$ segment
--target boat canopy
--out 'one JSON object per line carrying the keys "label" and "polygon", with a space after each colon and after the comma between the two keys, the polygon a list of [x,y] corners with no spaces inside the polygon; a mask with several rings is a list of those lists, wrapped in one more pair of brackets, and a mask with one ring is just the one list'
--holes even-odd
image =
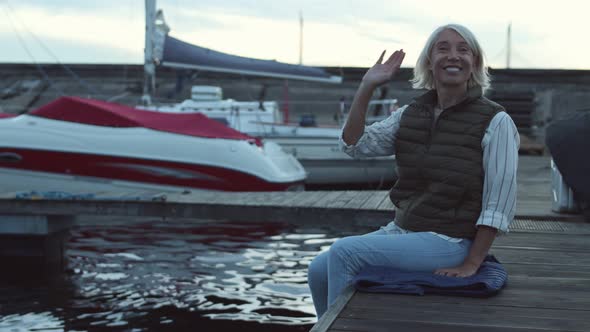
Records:
{"label": "boat canopy", "polygon": [[220,52],[184,42],[166,34],[164,39],[163,52],[161,62],[162,66],[239,74],[302,80],[316,81],[330,83],[341,83],[342,77],[331,75],[321,68],[283,63],[272,60],[262,60],[238,56]]}
{"label": "boat canopy", "polygon": [[18,115],[14,114],[4,113],[0,112],[0,118],[9,118],[17,116]]}
{"label": "boat canopy", "polygon": [[226,126],[199,113],[166,113],[142,110],[119,104],[92,99],[88,99],[68,96],[62,97],[27,114],[29,115],[70,122],[107,127],[143,127],[155,130],[190,136],[239,140],[247,140],[260,145],[260,141],[253,137],[242,133]]}

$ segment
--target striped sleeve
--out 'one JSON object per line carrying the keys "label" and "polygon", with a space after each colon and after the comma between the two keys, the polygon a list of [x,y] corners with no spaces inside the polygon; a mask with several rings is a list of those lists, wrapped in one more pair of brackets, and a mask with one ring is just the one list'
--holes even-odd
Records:
{"label": "striped sleeve", "polygon": [[482,203],[482,211],[475,226],[484,225],[498,229],[502,233],[506,233],[515,215],[516,207],[518,154],[520,142],[519,134],[513,121],[507,113],[501,111],[493,118],[488,127],[482,141],[483,153],[484,181]]}
{"label": "striped sleeve", "polygon": [[363,134],[355,145],[347,145],[340,134],[339,144],[342,151],[354,158],[385,156],[389,156],[395,154],[395,138],[400,126],[401,116],[407,105],[406,105],[391,114],[388,118],[365,127]]}

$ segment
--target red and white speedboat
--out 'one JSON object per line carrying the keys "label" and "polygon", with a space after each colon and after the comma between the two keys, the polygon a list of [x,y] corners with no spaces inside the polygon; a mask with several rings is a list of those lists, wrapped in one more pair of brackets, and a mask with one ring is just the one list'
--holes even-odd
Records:
{"label": "red and white speedboat", "polygon": [[306,174],[300,163],[290,155],[283,152],[277,144],[261,141],[225,126],[200,114],[173,114],[139,110],[126,106],[95,100],[72,97],[63,97],[25,115],[0,117],[0,187],[4,191],[58,191],[73,192],[90,191],[127,192],[131,191],[178,192],[197,189],[231,191],[277,191],[302,189]]}

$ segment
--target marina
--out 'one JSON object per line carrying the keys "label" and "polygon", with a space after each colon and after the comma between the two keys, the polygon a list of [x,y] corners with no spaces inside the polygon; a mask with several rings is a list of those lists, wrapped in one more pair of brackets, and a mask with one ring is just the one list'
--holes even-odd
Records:
{"label": "marina", "polygon": [[[387,330],[394,324],[402,329],[469,330],[475,328],[485,331],[547,329],[575,331],[585,331],[588,327],[587,317],[590,300],[586,295],[590,264],[585,256],[590,249],[584,238],[590,234],[590,225],[584,222],[580,215],[551,212],[550,158],[521,155],[518,175],[519,195],[516,220],[512,223],[509,235],[499,237],[491,251],[508,268],[509,284],[498,296],[488,299],[471,299],[429,295],[424,297],[348,292],[343,294],[336,305],[313,327],[313,331],[374,331]],[[0,210],[9,215],[68,216],[96,216],[106,228],[110,225],[108,220],[121,222],[121,218],[156,217],[164,224],[189,223],[197,217],[207,215],[210,221],[205,224],[212,228],[216,220],[239,220],[254,225],[261,222],[280,225],[287,222],[300,227],[333,227],[341,230],[341,236],[369,231],[391,220],[394,211],[386,191],[320,191],[315,192],[251,193],[192,193],[181,195],[146,195],[139,192],[131,192],[118,196],[107,193],[96,193],[91,197],[77,197],[44,198],[40,192],[16,198],[16,193],[3,193],[0,198]],[[490,312],[501,313],[505,320],[489,319]]]}
{"label": "marina", "polygon": [[[425,33],[406,20],[419,20],[424,8],[398,8],[393,21],[385,8],[363,20],[373,7],[299,5],[299,63],[294,65],[291,47],[295,34],[292,3],[277,9],[268,4],[172,3],[145,0],[143,5],[132,3],[3,4],[12,32],[4,31],[9,38],[4,63],[0,63],[0,294],[0,331],[254,331],[258,332],[489,331],[590,331],[590,215],[586,147],[590,119],[587,115],[590,77],[584,65],[559,62],[584,50],[544,59],[521,45],[512,50],[512,22],[508,26],[504,49],[489,59],[468,27],[448,24],[432,35],[422,53],[415,42]],[[341,238],[373,232],[396,218],[392,199],[415,223],[433,222],[427,227],[463,222],[466,230],[479,213],[480,194],[495,207],[492,193],[499,188],[508,208],[516,197],[516,214],[507,234],[499,234],[490,251],[508,271],[508,285],[497,295],[487,298],[429,295],[419,296],[362,292],[349,285],[318,321],[308,282],[310,262]],[[393,130],[401,139],[395,143],[397,156],[352,158],[343,152],[339,139],[348,116],[368,125],[386,118],[424,93],[423,89],[438,91],[435,109],[418,100],[400,122],[370,134],[388,141]],[[583,47],[555,34],[565,23],[542,32],[529,23],[514,40],[535,40],[546,49],[566,49],[558,41]],[[482,46],[494,54],[499,43],[498,23],[481,17]],[[487,178],[482,190],[479,158],[480,136],[485,174],[494,174],[504,160],[508,172]],[[510,117],[495,127],[483,127],[500,108],[483,96],[501,105]],[[510,158],[519,153],[516,196],[510,172]],[[305,62],[302,7],[311,11],[307,37]],[[445,17],[462,17],[461,11],[439,8]],[[49,63],[35,55],[37,45],[52,57]],[[373,50],[388,46],[374,66]],[[354,126],[347,126],[347,137],[356,138]],[[390,195],[389,190],[398,179],[398,164],[402,179]],[[54,54],[43,40],[59,46]],[[511,54],[518,55],[518,65],[511,66]],[[505,68],[497,59],[506,54]]]}

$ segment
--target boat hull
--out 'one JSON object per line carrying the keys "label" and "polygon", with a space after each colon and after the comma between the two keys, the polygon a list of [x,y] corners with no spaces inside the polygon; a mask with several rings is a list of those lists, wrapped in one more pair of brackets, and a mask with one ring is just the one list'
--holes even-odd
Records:
{"label": "boat hull", "polygon": [[104,155],[22,149],[1,148],[3,153],[19,157],[20,161],[0,162],[0,182],[5,191],[25,190],[68,191],[64,188],[74,188],[78,191],[110,190],[117,191],[119,187],[124,190],[147,190],[151,188],[156,191],[213,190],[224,191],[274,191],[295,190],[303,185],[303,181],[282,182],[272,183],[258,177],[235,170],[205,165]]}
{"label": "boat hull", "polygon": [[46,119],[24,115],[17,118],[0,121],[0,181],[3,191],[33,190],[64,191],[68,188],[78,188],[87,191],[116,189],[121,187],[128,191],[131,187],[140,190],[150,187],[157,191],[208,190],[233,191],[277,191],[302,189],[306,174],[301,165],[272,142],[259,146],[247,141],[196,137],[161,132],[145,128],[120,128],[93,126]]}
{"label": "boat hull", "polygon": [[381,187],[383,185],[393,183],[396,179],[396,170],[394,161],[389,159],[355,159],[349,158],[347,159],[298,159],[308,173],[306,184],[311,186],[316,185],[334,186],[343,185],[374,186]]}
{"label": "boat hull", "polygon": [[359,159],[351,157],[342,151],[339,145],[338,138],[332,137],[277,136],[266,136],[265,140],[277,143],[282,146],[284,151],[294,156],[303,166],[307,173],[306,185],[375,185],[394,182],[397,178],[396,165],[394,156],[364,158]]}

